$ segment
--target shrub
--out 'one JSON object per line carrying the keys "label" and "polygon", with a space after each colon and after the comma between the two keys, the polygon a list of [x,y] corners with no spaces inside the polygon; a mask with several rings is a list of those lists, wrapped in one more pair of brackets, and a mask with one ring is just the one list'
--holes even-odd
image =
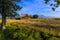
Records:
{"label": "shrub", "polygon": [[4,36],[2,32],[0,30],[0,40],[3,40],[4,38]]}
{"label": "shrub", "polygon": [[33,30],[25,28],[21,28],[11,27],[7,27],[7,29],[3,32],[0,31],[0,40],[60,40],[60,38],[59,37],[49,33],[50,32],[42,31],[44,32],[41,31]]}
{"label": "shrub", "polygon": [[42,40],[41,36],[39,31],[35,31],[33,35],[34,39],[37,40]]}
{"label": "shrub", "polygon": [[36,13],[35,16],[34,14],[32,18],[38,18],[39,17]]}
{"label": "shrub", "polygon": [[51,37],[47,40],[60,40],[60,39],[55,37]]}
{"label": "shrub", "polygon": [[25,40],[33,40],[35,39],[31,36],[33,35],[28,36]]}

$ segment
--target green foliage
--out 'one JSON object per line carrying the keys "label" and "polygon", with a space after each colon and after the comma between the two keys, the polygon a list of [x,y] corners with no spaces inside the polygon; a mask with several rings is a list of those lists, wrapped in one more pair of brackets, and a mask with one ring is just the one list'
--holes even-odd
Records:
{"label": "green foliage", "polygon": [[45,0],[45,3],[48,3],[49,1],[50,0]]}
{"label": "green foliage", "polygon": [[[20,2],[21,0],[2,0],[0,1],[0,9],[2,9],[3,8],[3,10],[2,11],[4,10],[6,12],[6,16],[15,16],[18,15],[16,11],[21,9],[22,7],[19,6],[19,5],[16,4],[16,2],[18,2],[18,1]],[[2,2],[4,2],[3,4]],[[2,14],[2,12],[1,13]],[[3,5],[3,6],[2,5]],[[5,6],[4,6],[5,5]],[[5,8],[5,9],[4,8]],[[1,11],[1,10],[0,10]]]}
{"label": "green foliage", "polygon": [[34,14],[32,18],[37,18],[40,17],[36,14]]}
{"label": "green foliage", "polygon": [[60,39],[55,37],[52,37],[47,40],[60,40]]}
{"label": "green foliage", "polygon": [[33,40],[35,39],[31,36],[33,35],[28,36],[25,40]]}
{"label": "green foliage", "polygon": [[0,30],[0,40],[3,40],[4,38],[4,36],[2,32]]}
{"label": "green foliage", "polygon": [[[50,3],[50,6],[54,7],[51,9],[54,11],[56,10],[54,9],[60,5],[60,0],[53,0],[54,2],[55,3]],[[50,0],[45,0],[46,5],[49,1],[52,1]]]}
{"label": "green foliage", "polygon": [[12,27],[7,27],[7,29],[3,32],[0,31],[0,40],[60,40],[60,38],[55,36],[56,35],[51,34],[47,32],[42,31],[44,32],[40,31],[34,30],[26,28],[16,28],[15,26],[15,29],[12,25]]}
{"label": "green foliage", "polygon": [[37,40],[42,40],[40,33],[37,31],[35,31],[33,35],[34,39]]}
{"label": "green foliage", "polygon": [[18,15],[16,11],[20,10],[22,7],[20,7],[20,6],[16,4],[16,2],[20,2],[22,0],[0,0],[0,13],[2,17],[1,30],[2,30],[4,26],[5,28],[6,22],[6,17],[16,17],[14,16]]}

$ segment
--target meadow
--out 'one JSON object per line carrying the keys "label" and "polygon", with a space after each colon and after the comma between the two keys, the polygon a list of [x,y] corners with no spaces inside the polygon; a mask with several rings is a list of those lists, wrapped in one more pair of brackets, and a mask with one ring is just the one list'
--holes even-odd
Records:
{"label": "meadow", "polygon": [[[60,40],[60,19],[58,18],[39,18],[35,19],[23,19],[19,20],[11,19],[7,19],[6,26],[7,29],[3,32],[5,33],[0,32],[0,40]],[[0,22],[1,24],[1,19]]]}

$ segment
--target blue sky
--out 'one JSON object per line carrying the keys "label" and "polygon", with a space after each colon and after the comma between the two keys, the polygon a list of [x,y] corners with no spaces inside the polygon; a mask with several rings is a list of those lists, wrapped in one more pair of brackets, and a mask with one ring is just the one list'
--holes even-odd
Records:
{"label": "blue sky", "polygon": [[40,15],[51,16],[60,17],[60,7],[56,8],[55,12],[54,10],[53,12],[51,8],[53,8],[48,4],[53,3],[55,2],[51,1],[47,4],[44,3],[44,0],[20,0],[22,1],[16,4],[19,5],[23,7],[21,10],[17,11],[17,13],[21,14],[25,14],[23,13],[31,15],[36,14]]}

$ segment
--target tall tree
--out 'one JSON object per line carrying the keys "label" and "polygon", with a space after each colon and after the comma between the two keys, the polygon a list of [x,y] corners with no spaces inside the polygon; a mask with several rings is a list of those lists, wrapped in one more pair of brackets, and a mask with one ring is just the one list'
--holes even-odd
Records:
{"label": "tall tree", "polygon": [[2,16],[2,20],[1,27],[0,29],[3,30],[5,29],[6,21],[6,17],[9,16],[14,16],[18,13],[16,11],[21,9],[21,7],[16,4],[16,2],[20,2],[22,0],[0,0],[0,12]]}
{"label": "tall tree", "polygon": [[[60,4],[60,0],[53,0],[54,2],[55,3],[50,3],[50,6],[52,6],[52,10],[55,11],[55,7],[56,9]],[[52,1],[50,0],[45,0],[46,5],[49,1]]]}

